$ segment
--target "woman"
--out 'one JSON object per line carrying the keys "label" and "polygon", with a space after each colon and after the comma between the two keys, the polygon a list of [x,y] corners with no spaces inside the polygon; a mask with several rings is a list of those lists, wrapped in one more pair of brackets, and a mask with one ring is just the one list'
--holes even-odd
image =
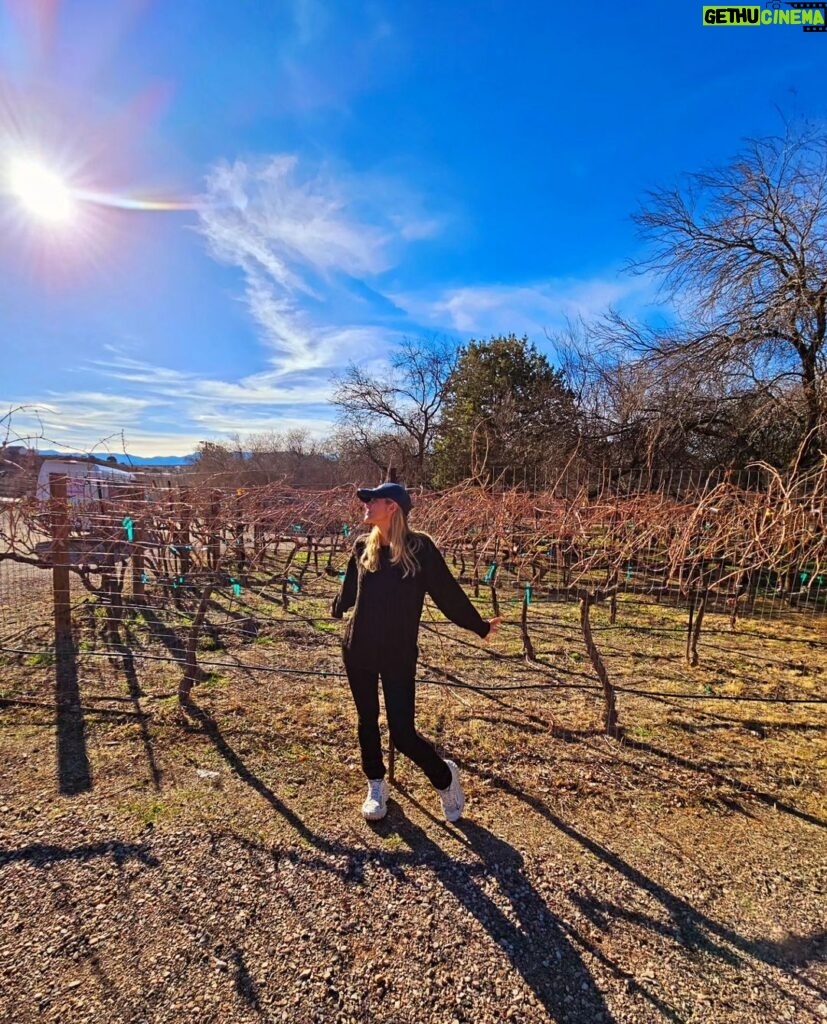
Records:
{"label": "woman", "polygon": [[431,537],[409,531],[407,518],[412,502],[406,489],[398,483],[386,483],[374,489],[358,489],[357,496],[365,505],[364,522],[373,528],[367,537],[356,540],[340,593],[333,602],[332,615],[340,619],[351,607],[355,610],[346,628],[343,643],[344,663],[358,715],[358,735],[363,769],[368,779],[368,793],[361,812],[368,821],[380,820],[386,815],[388,793],[379,732],[378,680],[381,676],[389,732],[396,748],[417,763],[438,791],[446,819],[452,822],[460,818],[465,802],[456,764],[438,756],[432,745],[417,733],[414,722],[417,637],[425,593],[429,594],[445,617],[485,639],[496,631],[502,619],[483,620],[452,575]]}

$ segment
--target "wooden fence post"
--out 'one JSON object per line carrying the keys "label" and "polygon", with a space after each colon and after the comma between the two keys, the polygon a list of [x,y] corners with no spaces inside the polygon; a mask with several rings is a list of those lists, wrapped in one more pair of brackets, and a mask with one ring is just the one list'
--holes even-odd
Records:
{"label": "wooden fence post", "polygon": [[72,641],[68,537],[69,527],[67,481],[67,475],[52,475],[50,479],[50,524],[52,536],[53,594],[55,652],[57,668],[57,702],[63,702],[72,699],[71,687],[66,685],[71,676],[74,662],[74,654]]}
{"label": "wooden fence post", "polygon": [[221,553],[221,538],[219,530],[219,520],[221,509],[221,492],[217,490],[211,492],[208,549],[208,564],[211,571],[216,572],[220,561]]}
{"label": "wooden fence post", "polygon": [[145,536],[144,523],[144,516],[146,508],[146,489],[138,487],[134,490],[135,508],[135,515],[132,525],[132,539],[134,546],[132,558],[132,593],[134,602],[141,605],[146,603],[144,571],[145,566],[144,555]]}

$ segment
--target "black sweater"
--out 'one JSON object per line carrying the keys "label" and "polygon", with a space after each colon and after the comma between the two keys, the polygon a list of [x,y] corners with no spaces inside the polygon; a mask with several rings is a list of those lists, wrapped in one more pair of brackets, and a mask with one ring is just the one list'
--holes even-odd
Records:
{"label": "black sweater", "polygon": [[340,593],[333,602],[332,615],[338,618],[355,605],[354,613],[346,627],[343,642],[345,657],[352,665],[373,670],[411,665],[416,662],[418,630],[425,594],[429,594],[443,614],[454,623],[483,637],[489,634],[490,624],[481,617],[451,573],[433,541],[425,535],[415,534],[416,556],[421,568],[413,575],[403,576],[403,567],[391,565],[389,547],[381,547],[379,570],[367,572],[359,562],[367,540],[356,540]]}

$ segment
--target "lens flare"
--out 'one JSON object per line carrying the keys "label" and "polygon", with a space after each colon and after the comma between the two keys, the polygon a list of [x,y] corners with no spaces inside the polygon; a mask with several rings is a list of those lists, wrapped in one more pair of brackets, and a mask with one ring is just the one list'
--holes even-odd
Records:
{"label": "lens flare", "polygon": [[18,158],[11,162],[8,169],[8,186],[12,194],[29,214],[45,222],[57,225],[65,225],[71,223],[76,214],[76,201],[72,189],[61,177],[36,160],[29,158]]}
{"label": "lens flare", "polygon": [[120,210],[142,212],[175,212],[196,211],[203,208],[203,202],[190,198],[175,199],[149,198],[87,190],[79,190],[74,193],[77,200],[104,207]]}

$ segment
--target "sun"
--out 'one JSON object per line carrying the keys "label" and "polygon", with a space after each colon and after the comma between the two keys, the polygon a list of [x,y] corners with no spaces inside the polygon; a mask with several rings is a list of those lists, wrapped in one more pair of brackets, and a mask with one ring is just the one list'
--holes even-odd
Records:
{"label": "sun", "polygon": [[56,173],[50,170],[37,160],[29,158],[18,158],[11,161],[8,170],[8,185],[11,192],[28,214],[44,222],[60,226],[69,224],[74,220],[77,210],[77,204],[72,188]]}

